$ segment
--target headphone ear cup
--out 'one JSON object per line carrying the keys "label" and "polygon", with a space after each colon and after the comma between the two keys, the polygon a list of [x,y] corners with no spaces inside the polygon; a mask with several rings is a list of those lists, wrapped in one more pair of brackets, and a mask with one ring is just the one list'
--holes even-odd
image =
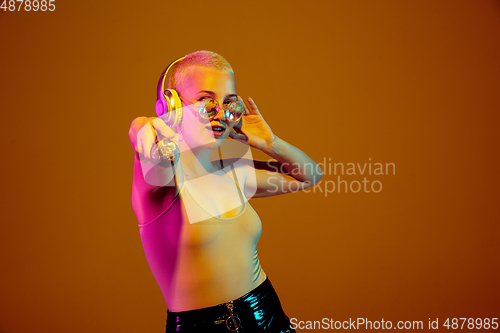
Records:
{"label": "headphone ear cup", "polygon": [[[173,89],[167,89],[164,93],[165,98],[166,102],[165,105],[162,103],[163,110],[166,111],[162,119],[166,122],[168,126],[174,128],[180,125],[182,121],[183,112],[182,109],[182,103],[179,97],[177,92]],[[157,103],[157,112],[158,110],[158,102]],[[160,102],[162,102],[161,100],[157,100]]]}
{"label": "headphone ear cup", "polygon": [[166,109],[164,101],[163,101],[160,99],[158,99],[156,103],[156,113],[158,117],[162,117],[165,112],[165,108]]}

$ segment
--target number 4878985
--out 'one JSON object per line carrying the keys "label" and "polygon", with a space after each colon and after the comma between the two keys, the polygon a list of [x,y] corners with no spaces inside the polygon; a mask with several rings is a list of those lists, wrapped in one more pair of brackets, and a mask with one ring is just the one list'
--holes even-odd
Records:
{"label": "number 4878985", "polygon": [[22,11],[20,10],[29,11],[55,11],[55,0],[8,0],[10,1],[4,0],[1,4],[0,9],[12,11]]}

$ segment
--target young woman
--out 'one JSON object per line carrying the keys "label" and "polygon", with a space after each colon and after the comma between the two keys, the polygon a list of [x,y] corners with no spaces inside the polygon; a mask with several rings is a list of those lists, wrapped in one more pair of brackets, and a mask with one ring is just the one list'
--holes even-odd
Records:
{"label": "young woman", "polygon": [[[318,165],[302,151],[276,136],[263,118],[253,100],[249,97],[246,104],[237,94],[233,70],[227,61],[218,54],[207,51],[197,51],[177,60],[162,74],[158,89],[157,118],[138,117],[133,121],[129,133],[135,156],[132,202],[139,223],[141,239],[149,265],[164,295],[167,307],[166,332],[293,332],[272,284],[260,265],[256,247],[262,228],[260,219],[248,202],[250,198],[271,196],[307,188],[320,180],[322,172]],[[227,137],[244,143],[267,154],[276,161],[262,162],[240,157],[211,161],[210,152],[219,148]],[[165,145],[175,148],[167,152]]]}

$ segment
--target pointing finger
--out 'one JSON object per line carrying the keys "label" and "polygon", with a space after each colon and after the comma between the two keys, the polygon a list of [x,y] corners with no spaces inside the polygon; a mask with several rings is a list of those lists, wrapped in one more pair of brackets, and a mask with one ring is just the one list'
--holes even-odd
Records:
{"label": "pointing finger", "polygon": [[[176,133],[175,133],[173,129],[168,126],[164,121],[163,119],[159,118],[154,118],[153,121],[154,128],[158,134],[159,134],[163,137],[170,139],[174,137]],[[158,140],[160,140],[159,137]]]}

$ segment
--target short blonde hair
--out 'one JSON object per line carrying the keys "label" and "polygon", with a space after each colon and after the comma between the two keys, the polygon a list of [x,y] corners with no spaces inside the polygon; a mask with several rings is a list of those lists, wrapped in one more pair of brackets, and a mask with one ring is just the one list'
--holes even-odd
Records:
{"label": "short blonde hair", "polygon": [[185,82],[185,79],[188,73],[197,67],[203,67],[221,71],[222,72],[228,72],[234,75],[234,72],[229,62],[220,55],[214,52],[203,50],[191,53],[187,55],[180,61],[174,65],[173,70],[168,83],[168,88],[177,90],[178,91],[182,89]]}

